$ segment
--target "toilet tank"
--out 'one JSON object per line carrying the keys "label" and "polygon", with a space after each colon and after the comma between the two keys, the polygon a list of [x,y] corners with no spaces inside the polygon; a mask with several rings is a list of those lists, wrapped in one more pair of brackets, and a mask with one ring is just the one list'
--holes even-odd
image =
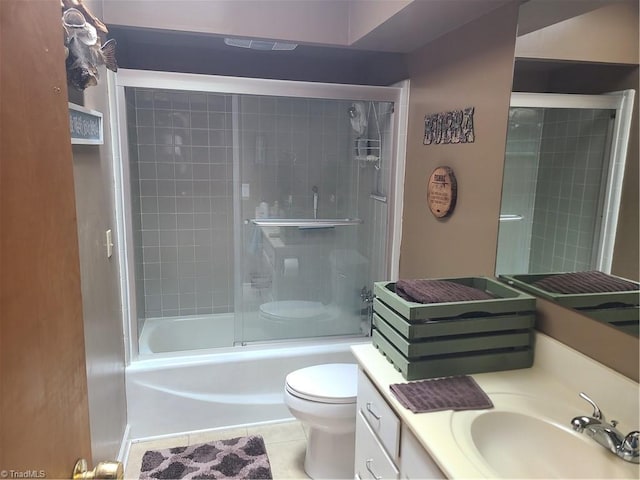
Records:
{"label": "toilet tank", "polygon": [[364,306],[360,297],[360,293],[363,286],[369,287],[368,271],[369,261],[356,250],[352,249],[337,249],[331,251],[329,256],[330,260],[332,295],[332,303],[350,312],[359,312]]}

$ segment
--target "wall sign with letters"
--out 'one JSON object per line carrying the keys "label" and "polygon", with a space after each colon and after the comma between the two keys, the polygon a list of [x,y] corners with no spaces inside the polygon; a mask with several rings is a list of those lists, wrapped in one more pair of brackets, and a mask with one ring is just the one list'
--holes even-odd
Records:
{"label": "wall sign with letters", "polygon": [[473,121],[474,107],[470,107],[462,110],[457,110],[429,115],[425,115],[425,132],[423,145],[442,144],[472,143],[475,139]]}
{"label": "wall sign with letters", "polygon": [[103,138],[103,116],[101,112],[90,109],[68,102],[69,114],[69,125],[72,144],[82,144],[101,145],[104,143]]}
{"label": "wall sign with letters", "polygon": [[427,188],[427,203],[433,215],[438,218],[444,218],[452,213],[456,203],[457,195],[457,182],[452,169],[447,166],[440,166],[435,169],[429,178]]}

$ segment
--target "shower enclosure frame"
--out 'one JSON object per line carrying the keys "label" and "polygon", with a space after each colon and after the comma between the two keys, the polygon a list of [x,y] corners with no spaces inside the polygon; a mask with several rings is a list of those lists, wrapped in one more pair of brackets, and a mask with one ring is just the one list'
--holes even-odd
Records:
{"label": "shower enclosure frame", "polygon": [[[166,72],[119,69],[117,74],[109,74],[107,80],[110,102],[114,170],[116,217],[118,232],[118,257],[120,270],[123,318],[125,337],[126,360],[128,364],[139,356],[137,317],[132,213],[130,208],[131,198],[125,88],[145,88],[242,95],[252,95],[311,98],[333,100],[368,101],[390,102],[394,104],[394,113],[392,129],[392,155],[390,159],[389,198],[390,203],[386,243],[386,269],[392,279],[397,275],[399,258],[403,178],[405,145],[399,140],[406,135],[408,111],[408,82],[401,82],[396,86],[378,86],[338,84],[249,78]],[[233,211],[239,211],[241,198],[236,179],[239,178],[238,137],[234,134],[233,189]],[[238,248],[234,248],[235,292],[239,291],[241,279],[238,273],[241,255]],[[234,237],[239,239],[241,225],[234,220]],[[234,114],[234,130],[237,126],[237,118]],[[236,349],[236,346],[217,350]]]}
{"label": "shower enclosure frame", "polygon": [[597,234],[598,244],[595,250],[596,263],[595,267],[602,272],[610,273],[611,269],[623,182],[635,95],[635,90],[626,90],[596,95],[513,92],[511,96],[510,107],[550,108],[555,109],[604,109],[615,110],[616,114],[611,133],[612,142],[608,152],[608,165],[607,178],[603,178],[604,198],[601,203],[602,207],[601,218]]}

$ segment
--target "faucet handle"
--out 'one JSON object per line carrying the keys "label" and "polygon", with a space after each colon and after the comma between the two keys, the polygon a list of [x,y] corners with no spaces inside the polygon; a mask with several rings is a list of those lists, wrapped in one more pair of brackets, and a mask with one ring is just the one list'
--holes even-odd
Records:
{"label": "faucet handle", "polygon": [[631,449],[633,449],[637,451],[640,447],[640,432],[636,430],[629,433],[625,438],[624,443],[623,445]]}
{"label": "faucet handle", "polygon": [[595,419],[602,421],[604,421],[604,416],[601,411],[600,409],[594,401],[583,392],[580,392],[579,396],[586,401],[593,407],[593,411],[592,416]]}
{"label": "faucet handle", "polygon": [[631,431],[625,438],[620,449],[619,454],[622,458],[628,461],[635,463],[639,463],[640,459],[640,431]]}
{"label": "faucet handle", "polygon": [[579,433],[581,433],[588,427],[592,425],[600,425],[601,423],[600,421],[588,416],[580,416],[574,417],[571,421],[572,428]]}

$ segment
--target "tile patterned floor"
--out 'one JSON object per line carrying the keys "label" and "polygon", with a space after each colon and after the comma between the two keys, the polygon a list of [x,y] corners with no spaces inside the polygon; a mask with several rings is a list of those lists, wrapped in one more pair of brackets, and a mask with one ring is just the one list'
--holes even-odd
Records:
{"label": "tile patterned floor", "polygon": [[272,470],[274,480],[287,479],[308,479],[303,467],[307,436],[307,432],[301,423],[296,420],[282,423],[218,430],[198,432],[148,441],[136,441],[132,443],[125,469],[125,480],[138,480],[143,455],[148,450],[190,445],[248,435],[263,435]]}

